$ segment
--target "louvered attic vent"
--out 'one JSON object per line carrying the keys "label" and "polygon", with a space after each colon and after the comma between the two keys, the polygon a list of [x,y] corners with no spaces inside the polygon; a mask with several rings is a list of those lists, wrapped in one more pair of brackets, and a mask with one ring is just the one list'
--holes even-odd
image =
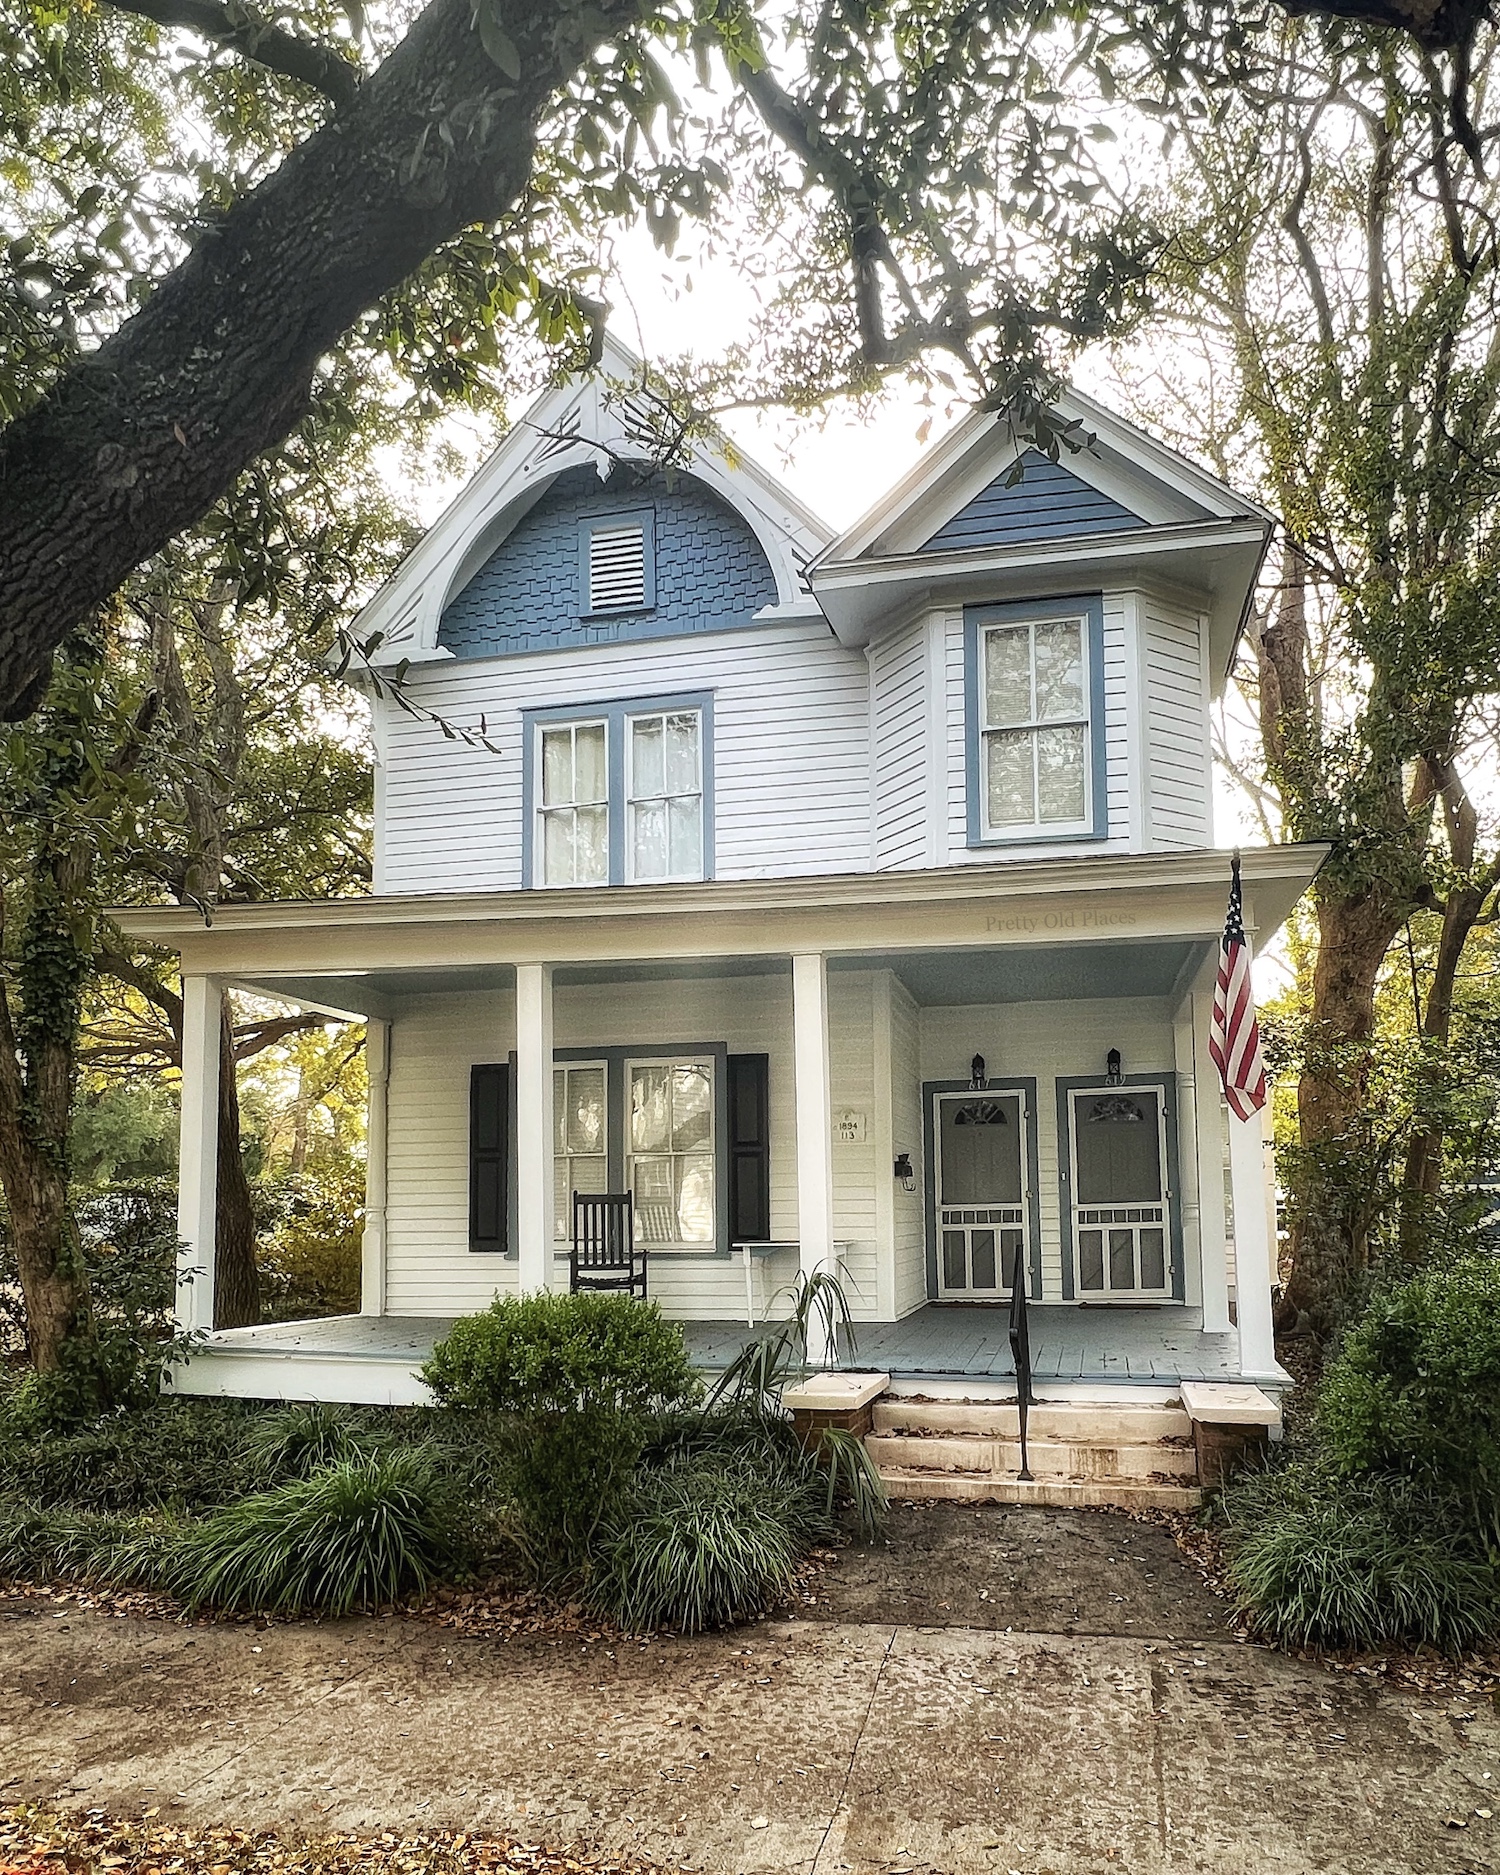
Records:
{"label": "louvered attic vent", "polygon": [[589,610],[593,612],[644,608],[647,601],[646,535],[640,523],[621,526],[597,527],[590,531],[588,563]]}

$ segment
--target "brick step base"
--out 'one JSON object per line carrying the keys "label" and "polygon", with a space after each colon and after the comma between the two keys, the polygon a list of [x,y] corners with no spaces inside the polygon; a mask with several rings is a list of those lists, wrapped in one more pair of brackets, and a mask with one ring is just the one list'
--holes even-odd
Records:
{"label": "brick step base", "polygon": [[1202,1492],[1194,1485],[1149,1483],[1120,1479],[1109,1482],[1035,1478],[1032,1482],[990,1474],[931,1471],[881,1465],[881,1475],[891,1499],[925,1499],[1009,1505],[1036,1505],[1059,1508],[1192,1509],[1201,1504]]}
{"label": "brick step base", "polygon": [[[1028,1437],[1029,1469],[1039,1478],[1076,1482],[1111,1482],[1197,1484],[1199,1475],[1193,1444],[1133,1443],[1083,1444],[1062,1440]],[[1010,1477],[1020,1470],[1021,1450],[1018,1439],[987,1438],[970,1435],[935,1434],[928,1436],[878,1433],[866,1439],[866,1447],[882,1471],[932,1471]]]}

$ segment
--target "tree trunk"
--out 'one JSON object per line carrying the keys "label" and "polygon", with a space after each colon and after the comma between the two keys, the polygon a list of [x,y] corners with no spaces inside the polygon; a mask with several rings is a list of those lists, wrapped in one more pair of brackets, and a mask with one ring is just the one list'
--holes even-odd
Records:
{"label": "tree trunk", "polygon": [[[1486,902],[1487,885],[1471,884],[1451,890],[1445,902],[1432,979],[1424,1004],[1419,1037],[1429,1054],[1445,1051],[1451,1035],[1454,988],[1465,947]],[[1415,1266],[1425,1259],[1432,1204],[1441,1193],[1446,1128],[1437,1108],[1443,1089],[1433,1084],[1426,1122],[1414,1131],[1408,1143],[1404,1170],[1400,1249],[1404,1261]],[[1436,1063],[1424,1062],[1424,1072],[1431,1073]]]}
{"label": "tree trunk", "polygon": [[0,712],[17,719],[39,703],[53,649],[144,560],[205,513],[256,456],[281,441],[305,412],[316,364],[358,317],[466,224],[496,220],[516,204],[530,179],[537,126],[559,91],[605,38],[640,18],[640,0],[597,0],[589,7],[560,6],[556,0],[509,0],[502,11],[520,75],[509,78],[481,46],[471,0],[435,0],[353,99],[200,237],[192,251],[106,343],[71,367],[32,409],[0,432]]}
{"label": "tree trunk", "polygon": [[222,1015],[218,1111],[218,1176],[217,1180],[214,1315],[215,1329],[253,1325],[260,1321],[261,1302],[256,1253],[256,1228],[251,1190],[243,1161],[231,1008],[226,995]]}
{"label": "tree trunk", "polygon": [[93,1346],[94,1328],[90,1288],[70,1210],[66,1179],[49,1165],[47,1155],[21,1139],[6,1139],[3,1157],[5,1191],[11,1232],[25,1305],[27,1352],[36,1372],[54,1372],[65,1365],[69,1349]]}
{"label": "tree trunk", "polygon": [[1291,1230],[1291,1273],[1281,1308],[1280,1327],[1302,1327],[1324,1336],[1336,1328],[1349,1289],[1366,1264],[1368,1224],[1364,1206],[1371,1189],[1360,1165],[1366,1145],[1368,1049],[1374,1025],[1376,980],[1383,960],[1402,922],[1404,911],[1384,894],[1369,891],[1355,896],[1321,895],[1318,906],[1319,943],[1314,975],[1312,1018],[1298,1096],[1300,1158]]}

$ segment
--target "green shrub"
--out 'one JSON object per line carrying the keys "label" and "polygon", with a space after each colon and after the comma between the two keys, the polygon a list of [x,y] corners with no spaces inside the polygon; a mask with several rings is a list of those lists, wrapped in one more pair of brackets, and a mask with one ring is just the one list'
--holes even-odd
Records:
{"label": "green shrub", "polygon": [[249,1420],[244,1435],[244,1452],[249,1465],[258,1478],[279,1481],[303,1479],[330,1465],[367,1456],[384,1442],[380,1431],[355,1419],[347,1409],[320,1403],[296,1404]]}
{"label": "green shrub", "polygon": [[314,1610],[343,1614],[356,1607],[371,1608],[426,1589],[459,1561],[461,1544],[450,1494],[421,1450],[410,1448],[346,1459],[299,1479],[229,1504],[181,1531],[163,1579],[188,1605],[273,1611]]}
{"label": "green shrub", "polygon": [[1272,1472],[1246,1477],[1227,1489],[1222,1505],[1229,1522],[1229,1584],[1241,1609],[1260,1633],[1300,1646],[1422,1644],[1457,1653],[1500,1631],[1500,1572],[1468,1524],[1463,1503],[1400,1477],[1351,1477],[1306,1457]]}
{"label": "green shrub", "polygon": [[1396,1472],[1466,1500],[1473,1520],[1500,1545],[1500,1261],[1474,1258],[1376,1293],[1329,1368],[1320,1391],[1316,1427],[1318,1438],[1337,1470],[1351,1476]]}
{"label": "green shrub", "polygon": [[17,1404],[0,1413],[0,1479],[6,1491],[43,1507],[68,1507],[103,1512],[193,1510],[225,1502],[254,1482],[245,1452],[245,1435],[257,1409],[239,1403],[153,1397],[147,1405],[108,1413],[76,1427],[39,1423],[27,1409],[24,1387]]}
{"label": "green shrub", "polygon": [[687,1634],[730,1624],[763,1611],[788,1591],[816,1520],[816,1492],[810,1495],[801,1469],[780,1473],[741,1456],[707,1456],[642,1471],[631,1493],[604,1524],[590,1594],[592,1602],[632,1632],[668,1627]]}
{"label": "green shrub", "polygon": [[500,1431],[501,1481],[513,1513],[506,1529],[534,1580],[545,1586],[555,1586],[587,1572],[595,1536],[630,1483],[645,1437],[643,1422],[635,1416],[596,1409],[510,1419]]}
{"label": "green shrub", "polygon": [[257,1259],[267,1320],[284,1320],[358,1312],[360,1301],[365,1168],[362,1163],[338,1158],[301,1173],[284,1172],[258,1181],[254,1193],[258,1232]]}
{"label": "green shrub", "polygon": [[688,1358],[680,1327],[663,1319],[657,1306],[624,1296],[583,1293],[498,1297],[485,1312],[460,1319],[434,1350],[421,1375],[441,1403],[462,1408],[528,1416],[595,1410],[628,1415],[648,1412],[695,1398],[700,1384]]}

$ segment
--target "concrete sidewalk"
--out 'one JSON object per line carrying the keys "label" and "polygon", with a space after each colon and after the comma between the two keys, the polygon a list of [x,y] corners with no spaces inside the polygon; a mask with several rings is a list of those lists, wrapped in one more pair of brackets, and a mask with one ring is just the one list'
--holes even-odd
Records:
{"label": "concrete sidewalk", "polygon": [[[0,1802],[44,1798],[246,1825],[276,1822],[317,1830],[436,1824],[641,1849],[665,1862],[709,1870],[894,1875],[895,1870],[1080,1875],[1080,1871],[1404,1871],[1493,1869],[1500,1850],[1500,1802],[1500,1717],[1485,1700],[1398,1693],[1182,1626],[1202,1590],[1169,1581],[1169,1632],[1151,1632],[1151,1598],[1121,1596],[1123,1633],[1007,1631],[978,1597],[986,1558],[973,1555],[965,1592],[984,1626],[847,1618],[838,1601],[870,1602],[874,1568],[855,1561],[847,1589],[830,1588],[828,1618],[764,1623],[730,1636],[609,1646],[579,1639],[467,1640],[409,1620],[193,1628],[32,1604],[0,1603]],[[1120,1552],[1136,1544],[1135,1571],[1159,1582],[1165,1553],[1118,1520],[1088,1519],[1083,1538]],[[1033,1512],[981,1525],[990,1548],[1065,1549],[1066,1519],[1041,1543]]]}

